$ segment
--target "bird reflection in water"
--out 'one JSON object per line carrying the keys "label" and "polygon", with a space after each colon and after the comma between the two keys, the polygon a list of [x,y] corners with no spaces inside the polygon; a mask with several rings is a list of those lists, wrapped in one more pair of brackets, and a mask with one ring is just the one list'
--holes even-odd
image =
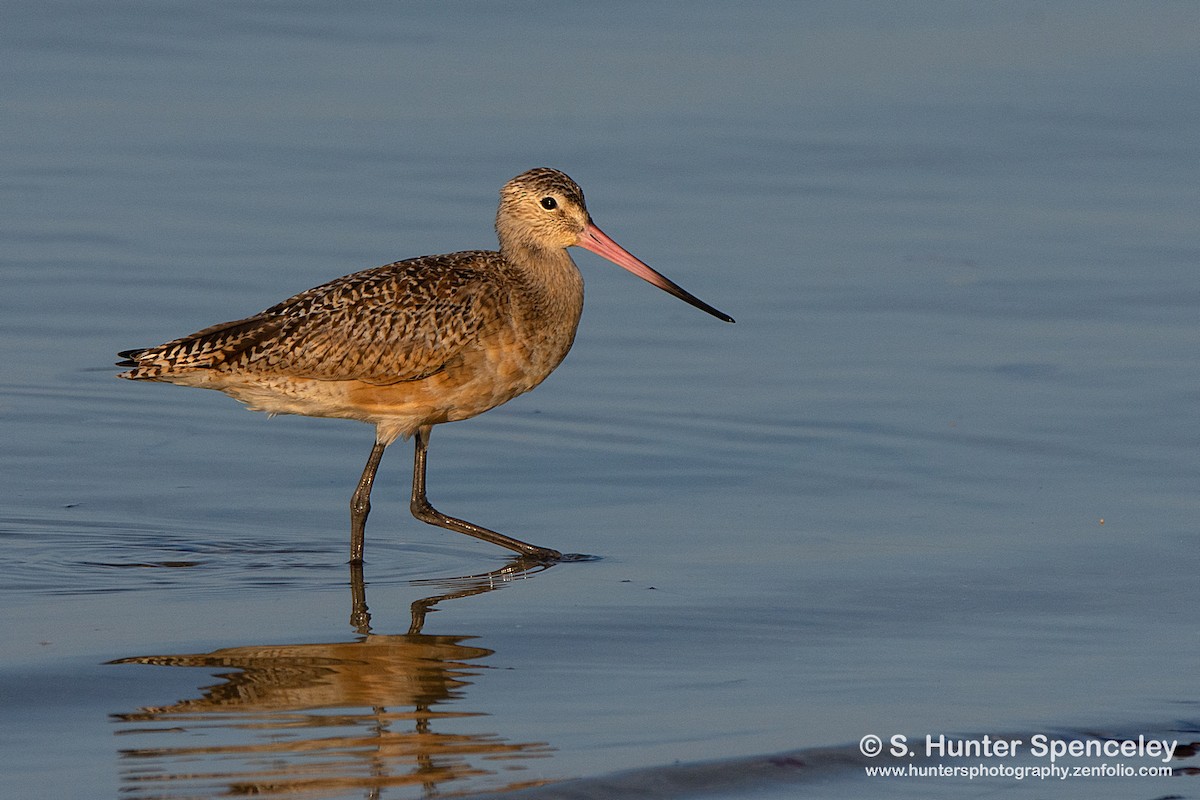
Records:
{"label": "bird reflection in water", "polygon": [[264,645],[224,648],[209,653],[145,656],[120,659],[111,663],[229,669],[215,676],[223,682],[204,688],[201,697],[114,715],[121,735],[147,742],[120,750],[122,796],[153,798],[257,794],[303,797],[362,791],[364,797],[398,796],[426,796],[451,792],[516,789],[543,783],[522,775],[524,760],[546,756],[553,750],[544,742],[513,743],[494,733],[467,733],[463,722],[442,723],[456,732],[438,732],[439,722],[487,716],[463,710],[459,703],[470,680],[493,651],[466,643],[474,637],[421,634],[426,613],[442,601],[484,593],[549,567],[545,564],[516,558],[501,569],[481,575],[418,583],[439,585],[448,591],[413,602],[409,632],[398,635],[372,634],[361,565],[351,565],[352,624],[359,635],[355,641],[323,644]]}

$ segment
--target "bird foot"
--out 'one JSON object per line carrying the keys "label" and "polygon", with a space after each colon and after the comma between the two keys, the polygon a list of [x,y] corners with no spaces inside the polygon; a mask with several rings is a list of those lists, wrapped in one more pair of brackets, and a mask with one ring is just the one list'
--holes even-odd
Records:
{"label": "bird foot", "polygon": [[592,562],[602,560],[601,556],[577,553],[567,553],[561,555],[559,559],[560,562]]}

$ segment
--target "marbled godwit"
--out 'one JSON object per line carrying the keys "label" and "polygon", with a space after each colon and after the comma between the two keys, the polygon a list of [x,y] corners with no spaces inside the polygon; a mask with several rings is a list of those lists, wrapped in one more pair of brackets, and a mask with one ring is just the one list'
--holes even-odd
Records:
{"label": "marbled godwit", "polygon": [[500,251],[469,251],[411,259],[351,274],[301,293],[252,317],[216,325],[155,347],[121,352],[122,378],[173,383],[222,391],[256,411],[361,420],[376,425],[375,443],[351,501],[351,563],[362,562],[365,527],[376,470],[386,447],[398,438],[416,438],[410,511],[419,520],[482,539],[535,559],[551,561],[564,557],[557,551],[532,545],[435,510],[426,498],[426,455],[432,425],[471,418],[536,387],[559,365],[572,345],[583,304],[583,281],[566,248],[582,246],[722,321],[734,319],[701,301],[624,250],[591,221],[580,187],[563,172],[541,167],[515,177],[501,189],[496,222]]}

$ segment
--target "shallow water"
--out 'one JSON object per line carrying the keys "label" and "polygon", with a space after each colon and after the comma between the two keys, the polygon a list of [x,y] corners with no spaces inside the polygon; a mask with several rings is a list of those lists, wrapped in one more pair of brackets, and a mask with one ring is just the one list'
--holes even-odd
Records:
{"label": "shallow water", "polygon": [[[240,793],[399,798],[523,789],[531,796],[920,797],[1196,797],[1187,777],[1045,780],[868,779],[856,743],[865,735],[1165,736],[1196,742],[1198,431],[1200,105],[1194,37],[1200,11],[1188,4],[834,4],[537,6],[179,6],[64,3],[9,10],[0,37],[5,89],[0,382],[4,451],[0,505],[0,705],[5,797],[190,797]],[[346,566],[348,499],[371,444],[365,425],[249,414],[219,394],[115,381],[112,354],[251,313],[331,277],[404,257],[491,245],[496,189],[511,176],[540,163],[563,168],[583,185],[596,221],[638,256],[739,320],[725,326],[580,252],[589,300],[573,354],[539,390],[474,420],[434,430],[429,495],[440,508],[540,544],[601,559],[526,571],[491,547],[417,523],[407,515],[408,446],[392,447],[379,473],[361,583]],[[1178,772],[1200,766],[1181,749]]]}

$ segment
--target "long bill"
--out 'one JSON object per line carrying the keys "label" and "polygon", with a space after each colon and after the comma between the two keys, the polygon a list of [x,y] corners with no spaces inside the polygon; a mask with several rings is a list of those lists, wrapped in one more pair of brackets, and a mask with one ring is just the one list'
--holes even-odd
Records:
{"label": "long bill", "polygon": [[724,321],[734,323],[733,318],[702,301],[644,263],[627,251],[589,220],[587,226],[580,235],[576,245],[597,254],[672,295]]}

